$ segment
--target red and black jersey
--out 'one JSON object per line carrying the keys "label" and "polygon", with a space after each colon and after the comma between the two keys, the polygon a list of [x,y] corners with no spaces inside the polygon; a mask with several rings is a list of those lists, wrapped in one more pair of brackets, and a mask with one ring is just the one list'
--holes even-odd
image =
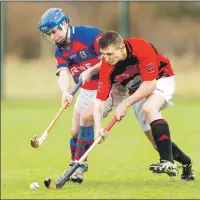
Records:
{"label": "red and black jersey", "polygon": [[102,61],[102,65],[100,70],[99,77],[98,89],[97,98],[104,101],[108,98],[110,90],[113,84],[118,83],[128,88],[130,94],[134,93],[139,87],[143,81],[148,81],[165,77],[169,77],[174,75],[173,71],[170,64],[169,60],[158,52],[151,43],[141,38],[130,38],[124,40],[125,45],[127,52],[127,59],[118,62],[114,65],[109,65],[106,61],[104,57]]}

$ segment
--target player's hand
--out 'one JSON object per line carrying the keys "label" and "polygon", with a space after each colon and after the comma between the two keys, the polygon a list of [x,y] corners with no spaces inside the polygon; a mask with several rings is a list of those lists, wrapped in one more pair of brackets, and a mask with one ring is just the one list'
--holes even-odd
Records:
{"label": "player's hand", "polygon": [[95,139],[94,137],[95,141],[98,137],[101,137],[101,139],[98,144],[100,144],[105,140],[106,134],[106,133],[103,128],[97,128],[95,132]]}
{"label": "player's hand", "polygon": [[92,76],[92,74],[90,68],[86,70],[81,73],[79,77],[79,80],[82,79],[82,84],[84,84],[90,80]]}
{"label": "player's hand", "polygon": [[116,111],[115,115],[118,121],[119,121],[125,116],[126,116],[128,108],[124,102],[121,102],[116,109]]}
{"label": "player's hand", "polygon": [[71,104],[73,101],[73,96],[71,94],[67,93],[63,93],[62,96],[62,100],[61,98],[62,107],[64,105],[67,100],[68,103],[67,105],[66,108],[71,105]]}

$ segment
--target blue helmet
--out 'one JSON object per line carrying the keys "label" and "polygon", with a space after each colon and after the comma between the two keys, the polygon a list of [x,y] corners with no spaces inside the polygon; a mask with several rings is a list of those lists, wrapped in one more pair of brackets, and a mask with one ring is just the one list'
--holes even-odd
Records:
{"label": "blue helmet", "polygon": [[58,8],[50,8],[45,12],[41,18],[38,26],[40,30],[41,33],[44,34],[50,32],[56,28],[58,27],[61,31],[62,27],[62,22],[65,21],[67,22],[65,23],[69,23],[69,19],[67,15],[64,13],[62,9]]}

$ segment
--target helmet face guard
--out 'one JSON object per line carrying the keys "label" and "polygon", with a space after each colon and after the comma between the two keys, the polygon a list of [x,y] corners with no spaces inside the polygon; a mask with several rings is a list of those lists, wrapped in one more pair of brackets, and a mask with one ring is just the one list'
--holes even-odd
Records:
{"label": "helmet face guard", "polygon": [[[42,35],[46,38],[51,41],[55,44],[57,45],[65,43],[66,39],[67,39],[68,31],[69,27],[66,31],[62,24],[65,21],[68,25],[69,23],[69,19],[67,15],[61,10],[63,9],[57,8],[52,8],[48,10],[47,10],[41,18],[40,22],[38,26]],[[63,40],[58,44],[53,41],[52,40],[50,36],[52,31],[56,29],[57,28],[64,31],[66,35],[65,39]]]}
{"label": "helmet face guard", "polygon": [[[57,26],[53,29],[48,32],[44,33],[41,33],[44,38],[49,41],[55,45],[59,45],[58,46],[61,44],[65,45],[64,44],[66,43],[68,31],[69,27],[67,30],[62,26],[62,24],[58,26]],[[64,32],[65,36],[63,40],[59,41],[59,43],[54,41],[51,37],[51,33],[56,29],[58,28],[60,30],[62,30]]]}

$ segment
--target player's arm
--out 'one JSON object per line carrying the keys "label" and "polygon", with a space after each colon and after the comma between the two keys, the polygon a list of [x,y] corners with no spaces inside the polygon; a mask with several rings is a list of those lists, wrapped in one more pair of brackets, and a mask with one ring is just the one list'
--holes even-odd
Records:
{"label": "player's arm", "polygon": [[142,83],[135,93],[134,93],[123,101],[120,106],[116,109],[116,116],[118,120],[125,116],[128,108],[137,102],[147,97],[155,90],[156,86],[156,78],[158,74],[158,61],[156,52],[152,46],[147,42],[143,40],[140,40],[135,42],[134,46],[135,50],[135,52],[134,52],[138,59],[139,63],[139,69],[141,78],[143,82]]}
{"label": "player's arm", "polygon": [[84,84],[91,79],[92,76],[98,73],[102,64],[102,63],[101,59],[97,64],[92,67],[87,69],[88,70],[83,71],[80,76],[79,79],[82,79],[83,84]]}
{"label": "player's arm", "polygon": [[87,69],[86,71],[82,72],[79,78],[81,78],[83,82],[83,84],[84,84],[92,78],[92,76],[98,73],[99,73],[102,63],[102,55],[98,46],[98,39],[101,35],[101,32],[97,29],[93,28],[95,29],[90,33],[91,35],[91,39],[92,45],[91,43],[92,48],[96,53],[96,54],[99,58],[99,62],[95,65],[92,67]]}
{"label": "player's arm", "polygon": [[103,142],[105,138],[103,126],[102,128],[103,113],[104,109],[104,103],[106,102],[100,99],[96,98],[94,105],[93,114],[93,116],[95,124],[95,140],[100,136],[102,137],[101,141],[99,143]]}
{"label": "player's arm", "polygon": [[121,120],[127,114],[128,108],[137,102],[148,96],[153,92],[156,87],[156,79],[155,79],[148,81],[144,81],[136,91],[135,93],[134,93],[119,104],[119,105],[116,109],[115,115],[116,115],[117,120]]}
{"label": "player's arm", "polygon": [[93,114],[94,119],[96,128],[96,130],[100,130],[102,127],[102,119],[104,107],[104,102],[106,102],[101,100],[101,99],[96,98],[94,105]]}
{"label": "player's arm", "polygon": [[102,63],[101,59],[98,63],[91,68],[88,69],[91,75],[92,76],[98,73],[99,73]]}
{"label": "player's arm", "polygon": [[156,79],[152,79],[154,80],[147,81],[143,81],[143,82],[135,93],[130,96],[124,100],[124,103],[126,107],[130,107],[131,106],[142,99],[148,96],[155,90],[156,86]]}
{"label": "player's arm", "polygon": [[62,68],[64,69],[60,70],[59,74],[58,83],[60,88],[62,92],[61,104],[63,105],[67,100],[70,106],[70,104],[71,104],[73,100],[73,96],[71,95],[69,91],[70,87],[70,73],[68,68]]}
{"label": "player's arm", "polygon": [[93,111],[93,116],[95,123],[96,128],[95,133],[95,137],[96,139],[99,135],[103,135],[102,120],[103,120],[104,104],[105,102],[109,96],[110,90],[111,90],[112,82],[110,79],[110,74],[109,74],[107,66],[104,61],[101,62],[103,62],[102,66],[100,70],[99,77],[98,89]]}
{"label": "player's arm", "polygon": [[139,69],[141,78],[143,82],[142,83],[138,89],[138,90],[125,100],[125,103],[128,107],[132,105],[142,99],[148,96],[155,90],[156,86],[156,78],[158,74],[158,66],[159,66],[158,62],[157,53],[151,44],[144,40],[140,39],[135,42],[135,53],[138,59],[139,63]]}
{"label": "player's arm", "polygon": [[58,84],[61,90],[62,94],[61,102],[62,106],[66,101],[68,101],[70,105],[71,104],[73,100],[72,94],[71,96],[69,92],[70,84],[70,76],[69,67],[67,61],[64,59],[59,51],[57,51],[55,55],[57,64],[57,70],[56,74],[58,77]]}
{"label": "player's arm", "polygon": [[58,83],[60,88],[62,92],[62,94],[70,95],[69,94],[70,82],[70,78],[69,69],[65,68],[67,69],[64,69],[60,70],[58,79]]}

